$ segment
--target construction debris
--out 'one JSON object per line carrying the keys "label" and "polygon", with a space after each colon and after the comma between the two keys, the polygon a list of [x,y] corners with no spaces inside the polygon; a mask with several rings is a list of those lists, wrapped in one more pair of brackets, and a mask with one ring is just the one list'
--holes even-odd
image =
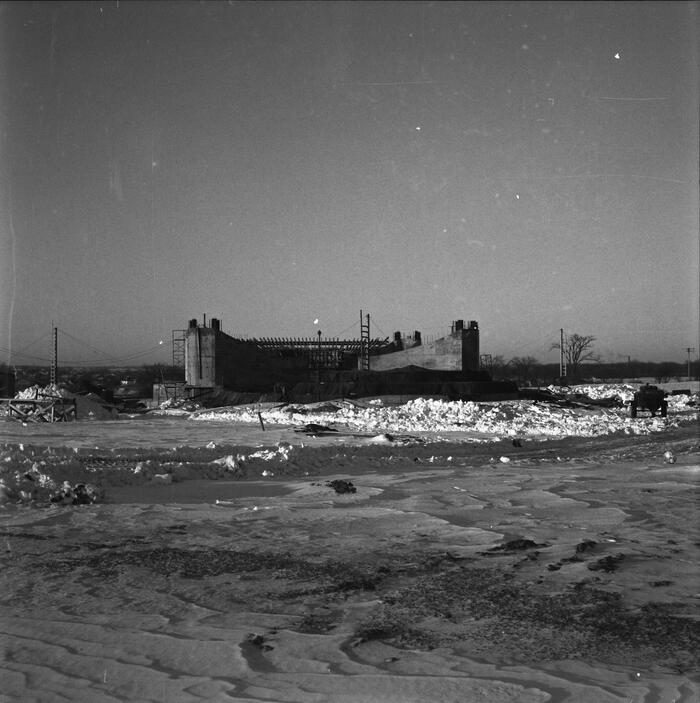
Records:
{"label": "construction debris", "polygon": [[35,385],[17,393],[14,398],[0,401],[0,417],[25,423],[50,422],[63,422],[77,420],[107,420],[118,419],[119,414],[117,409],[94,394],[80,395],[74,394],[56,385],[51,384],[44,387]]}

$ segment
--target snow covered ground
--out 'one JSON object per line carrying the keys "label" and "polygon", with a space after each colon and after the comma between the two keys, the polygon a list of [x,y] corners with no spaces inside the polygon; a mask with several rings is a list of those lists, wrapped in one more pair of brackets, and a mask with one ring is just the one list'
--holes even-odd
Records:
{"label": "snow covered ground", "polygon": [[[95,419],[68,423],[0,422],[0,503],[29,502],[39,499],[58,501],[91,501],[100,498],[99,486],[205,479],[236,478],[242,473],[267,477],[296,470],[301,474],[325,462],[342,446],[459,443],[489,443],[509,438],[532,442],[569,437],[596,437],[615,434],[644,435],[698,422],[698,395],[668,396],[668,416],[664,418],[643,413],[632,420],[628,405],[636,386],[621,384],[549,389],[562,399],[619,399],[619,407],[574,405],[567,407],[555,402],[524,400],[469,402],[420,398],[396,405],[380,399],[358,401],[338,400],[301,405],[258,404],[189,411],[167,407],[140,417],[107,421]],[[310,436],[305,430],[311,423],[337,431]],[[182,448],[192,448],[191,456],[182,459]],[[155,452],[159,458],[152,462],[148,457]]]}

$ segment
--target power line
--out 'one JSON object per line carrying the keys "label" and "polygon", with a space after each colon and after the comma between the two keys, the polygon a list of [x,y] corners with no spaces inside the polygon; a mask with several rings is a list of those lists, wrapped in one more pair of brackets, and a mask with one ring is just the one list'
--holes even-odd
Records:
{"label": "power line", "polygon": [[[63,330],[61,332],[74,341],[97,353],[101,354],[108,360],[114,362],[122,362],[132,360],[146,355],[163,347],[172,345],[172,340],[168,341],[169,342],[162,341],[152,347],[119,357],[112,356],[84,341],[77,338]],[[90,360],[88,361],[92,362],[95,360]],[[81,363],[87,363],[87,359],[86,362]]]}
{"label": "power line", "polygon": [[[163,342],[163,344],[159,344],[150,348],[122,357],[111,357],[110,360],[111,365],[123,365],[129,362],[148,355],[159,349],[165,348],[167,346],[172,346],[172,342]],[[104,365],[105,361],[93,360],[64,361],[62,365]]]}
{"label": "power line", "polygon": [[105,352],[91,345],[85,341],[77,338],[65,331],[61,329],[61,333],[72,340],[86,347],[92,351],[100,354],[109,360],[114,358]]}
{"label": "power line", "polygon": [[690,369],[691,365],[691,353],[695,352],[695,348],[693,347],[686,347],[687,357],[688,355],[687,368],[687,373],[688,381],[690,381],[691,377]]}
{"label": "power line", "polygon": [[50,333],[44,333],[38,338],[32,342],[26,345],[19,350],[12,350],[8,349],[7,351],[12,351],[13,354],[22,354],[22,352],[38,343],[39,341],[43,341]]}
{"label": "power line", "polygon": [[375,317],[371,315],[371,322],[372,326],[377,328],[381,334],[385,336],[385,338],[389,336],[385,333],[377,322]]}
{"label": "power line", "polygon": [[12,352],[13,355],[19,356],[27,359],[31,359],[43,362],[50,363],[50,358],[33,355],[14,351],[4,347],[0,347],[0,352],[7,353]]}
{"label": "power line", "polygon": [[338,337],[342,337],[347,331],[355,327],[359,324],[355,321],[349,325],[339,333],[337,335]]}
{"label": "power line", "polygon": [[[112,356],[84,341],[77,338],[63,330],[58,330],[71,340],[92,351],[100,354],[105,358],[101,359],[89,359],[63,360],[61,365],[80,366],[90,366],[123,365],[153,353],[158,350],[172,346],[172,340],[159,342],[158,344],[151,347],[121,356]],[[32,361],[48,364],[52,362],[51,358],[12,351],[13,354]],[[7,353],[11,352],[10,348],[0,347],[0,352]],[[48,335],[43,335],[41,339]],[[34,342],[28,346],[33,346]]]}

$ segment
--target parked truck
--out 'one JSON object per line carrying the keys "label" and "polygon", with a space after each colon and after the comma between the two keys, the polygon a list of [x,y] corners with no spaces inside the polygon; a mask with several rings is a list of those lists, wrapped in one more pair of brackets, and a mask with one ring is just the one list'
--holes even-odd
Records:
{"label": "parked truck", "polygon": [[639,410],[646,410],[650,412],[653,418],[656,412],[660,411],[661,417],[666,417],[668,405],[665,392],[656,386],[648,384],[644,384],[634,394],[631,404],[631,417],[636,419]]}

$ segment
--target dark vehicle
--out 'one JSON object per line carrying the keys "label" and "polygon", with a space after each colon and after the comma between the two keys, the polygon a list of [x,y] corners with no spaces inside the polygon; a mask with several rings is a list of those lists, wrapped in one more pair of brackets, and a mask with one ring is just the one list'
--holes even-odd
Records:
{"label": "dark vehicle", "polygon": [[631,417],[636,418],[639,410],[648,410],[653,418],[657,410],[660,410],[660,414],[663,418],[667,416],[667,409],[668,405],[665,392],[656,386],[645,384],[639,390],[635,392],[631,405]]}

